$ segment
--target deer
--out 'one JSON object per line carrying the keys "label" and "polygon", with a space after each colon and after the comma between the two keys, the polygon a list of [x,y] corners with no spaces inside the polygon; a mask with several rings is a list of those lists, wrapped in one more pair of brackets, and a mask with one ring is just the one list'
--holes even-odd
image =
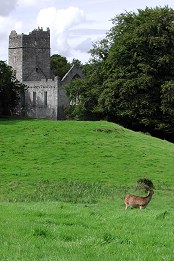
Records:
{"label": "deer", "polygon": [[143,197],[142,196],[138,196],[130,194],[126,194],[124,202],[125,202],[125,209],[129,208],[127,207],[136,208],[142,209],[144,208],[148,205],[151,200],[152,196],[154,193],[152,189],[148,188],[147,191],[147,196]]}

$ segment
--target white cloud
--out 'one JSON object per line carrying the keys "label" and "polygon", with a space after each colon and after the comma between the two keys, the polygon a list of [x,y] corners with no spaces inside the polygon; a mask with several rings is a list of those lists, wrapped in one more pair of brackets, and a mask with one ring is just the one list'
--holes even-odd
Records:
{"label": "white cloud", "polygon": [[85,22],[86,20],[85,16],[84,11],[76,7],[71,6],[66,9],[57,9],[54,7],[52,7],[45,9],[40,10],[40,11],[37,18],[37,23],[39,27],[43,27],[45,30],[48,26],[49,27],[51,31],[52,40],[52,44],[59,54],[66,56],[66,57],[71,55],[71,51],[70,38],[71,33],[70,30],[76,26]]}
{"label": "white cloud", "polygon": [[10,16],[11,17],[0,17],[0,42],[1,46],[0,51],[0,60],[8,60],[8,43],[9,35],[12,30],[16,30],[17,33],[22,33],[25,25],[22,21],[19,21],[15,19]]}
{"label": "white cloud", "polygon": [[56,15],[57,11],[55,7],[51,7],[49,8],[40,10],[40,11],[37,18],[37,22],[38,26],[45,28],[49,27],[50,29],[55,27],[56,19]]}

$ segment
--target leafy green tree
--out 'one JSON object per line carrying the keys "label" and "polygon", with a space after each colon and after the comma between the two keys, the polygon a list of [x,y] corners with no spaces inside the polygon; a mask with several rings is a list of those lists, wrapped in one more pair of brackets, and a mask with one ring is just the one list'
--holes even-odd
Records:
{"label": "leafy green tree", "polygon": [[60,56],[62,55],[55,54],[51,56],[51,69],[53,73],[55,76],[59,76],[60,78],[64,78],[63,77],[68,71],[71,67],[71,64],[67,61],[66,57]]}
{"label": "leafy green tree", "polygon": [[73,65],[78,68],[82,68],[82,64],[80,60],[74,58],[71,63],[72,67]]}
{"label": "leafy green tree", "polygon": [[160,108],[161,98],[160,100],[161,86],[167,81],[173,79],[174,75],[174,11],[168,7],[160,8],[154,8],[156,9],[148,8],[144,10],[140,10],[136,13],[129,13],[121,14],[113,19],[113,27],[108,34],[111,44],[105,64],[105,69],[107,73],[107,79],[104,83],[103,93],[101,93],[100,100],[102,107],[106,113],[126,123],[130,126],[135,125],[147,126],[155,129],[160,123],[162,115]]}
{"label": "leafy green tree", "polygon": [[69,117],[84,120],[88,119],[89,120],[96,120],[101,118],[102,116],[100,111],[98,107],[98,99],[100,91],[100,85],[102,82],[100,70],[100,63],[96,63],[95,65],[91,64],[88,64],[81,66],[83,73],[86,76],[82,79],[77,78],[73,80],[65,86],[66,90],[71,102],[71,106],[70,107],[67,111]]}
{"label": "leafy green tree", "polygon": [[[113,26],[104,39],[94,44],[91,50],[91,62],[83,68],[86,76],[84,86],[81,96],[81,108],[86,108],[85,113],[92,114],[97,112],[102,118],[105,117],[113,121],[121,123],[131,128],[151,131],[157,129],[165,130],[165,126],[172,128],[172,123],[171,119],[174,111],[172,98],[168,99],[166,98],[173,94],[174,68],[174,11],[167,6],[163,8],[147,8],[144,10],[138,10],[137,12],[123,13],[112,19]],[[85,104],[90,104],[90,106],[85,106]],[[81,110],[81,115],[83,114],[83,110]]]}
{"label": "leafy green tree", "polygon": [[24,89],[24,85],[19,82],[15,77],[14,73],[11,67],[8,66],[5,62],[1,61],[0,62],[0,116],[7,116],[12,115],[15,111],[17,105],[18,105],[20,98],[20,96]]}

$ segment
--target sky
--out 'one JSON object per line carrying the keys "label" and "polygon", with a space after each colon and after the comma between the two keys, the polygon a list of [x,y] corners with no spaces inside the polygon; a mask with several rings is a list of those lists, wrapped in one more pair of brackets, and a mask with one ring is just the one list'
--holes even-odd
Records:
{"label": "sky", "polygon": [[7,61],[8,63],[8,41],[10,32],[14,30],[19,34],[23,33],[27,34],[41,26],[45,31],[49,26],[51,37],[51,55],[55,54],[59,54],[67,58],[67,60],[71,62],[73,58],[78,59],[84,64],[89,61],[90,57],[89,51],[92,47],[94,43],[104,38],[105,38],[107,32],[111,29],[112,25],[111,19],[123,12],[137,11],[137,9],[144,9],[147,7],[154,7],[158,6],[163,7],[167,5],[174,9],[174,0],[95,0],[2,0],[0,11],[0,60]]}

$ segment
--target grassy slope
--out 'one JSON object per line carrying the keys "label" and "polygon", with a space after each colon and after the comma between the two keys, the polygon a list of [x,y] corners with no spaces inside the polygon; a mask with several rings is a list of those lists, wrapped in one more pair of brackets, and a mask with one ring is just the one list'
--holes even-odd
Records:
{"label": "grassy slope", "polygon": [[[173,260],[174,256],[173,247],[174,220],[173,199],[174,183],[173,179],[174,145],[170,143],[141,134],[126,130],[114,124],[105,122],[72,122],[40,121],[34,120],[32,121],[0,121],[0,163],[1,167],[0,176],[1,181],[0,186],[0,232],[1,236],[0,247],[1,260],[147,260]],[[123,202],[124,194],[126,190],[132,191],[137,179],[145,176],[152,180],[156,188],[152,201],[145,211],[129,210],[125,212]]]}
{"label": "grassy slope", "polygon": [[0,160],[1,166],[1,182],[5,185],[15,183],[23,183],[27,186],[31,186],[35,183],[48,180],[53,181],[62,180],[88,182],[101,182],[105,184],[118,186],[135,184],[136,178],[146,176],[153,180],[158,186],[164,185],[174,187],[174,182],[172,182],[174,154],[174,148],[173,144],[138,133],[133,132],[111,123],[103,122],[78,122],[68,121],[64,122],[48,121],[1,121],[0,124],[0,150],[1,156]]}

